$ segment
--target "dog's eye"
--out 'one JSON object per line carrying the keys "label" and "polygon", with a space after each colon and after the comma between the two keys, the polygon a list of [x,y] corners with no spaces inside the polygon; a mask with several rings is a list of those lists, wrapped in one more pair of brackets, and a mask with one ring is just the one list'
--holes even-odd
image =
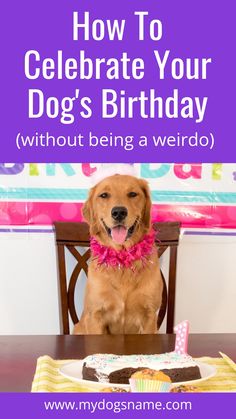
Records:
{"label": "dog's eye", "polygon": [[103,193],[98,196],[103,199],[105,199],[109,197],[109,194],[106,192]]}
{"label": "dog's eye", "polygon": [[129,192],[128,195],[129,198],[133,198],[137,196],[138,194],[135,192]]}

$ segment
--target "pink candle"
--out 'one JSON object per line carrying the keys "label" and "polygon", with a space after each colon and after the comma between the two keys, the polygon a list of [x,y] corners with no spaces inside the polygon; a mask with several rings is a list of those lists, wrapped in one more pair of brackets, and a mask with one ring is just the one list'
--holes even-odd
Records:
{"label": "pink candle", "polygon": [[185,320],[174,327],[174,331],[176,334],[175,348],[175,352],[179,354],[187,354],[188,343],[189,325],[189,321]]}

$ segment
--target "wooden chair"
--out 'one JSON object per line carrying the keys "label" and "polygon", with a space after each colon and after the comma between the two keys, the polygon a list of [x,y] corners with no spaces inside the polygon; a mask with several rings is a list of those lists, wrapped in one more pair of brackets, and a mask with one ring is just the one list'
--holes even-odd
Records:
{"label": "wooden chair", "polygon": [[[74,297],[76,282],[82,269],[87,276],[88,265],[88,261],[90,257],[89,240],[89,228],[87,224],[82,222],[75,223],[65,222],[54,222],[55,229],[58,261],[60,299],[59,303],[60,307],[60,314],[61,334],[70,334],[69,325],[69,314],[74,324],[79,321],[76,311]],[[164,222],[162,223],[154,223],[153,228],[157,233],[156,244],[158,248],[159,257],[161,257],[166,250],[170,248],[169,268],[168,287],[168,291],[163,273],[161,271],[164,287],[163,286],[162,303],[159,311],[157,323],[159,328],[162,323],[167,310],[166,333],[173,333],[175,302],[176,275],[177,253],[177,249],[179,241],[180,227],[180,223],[176,222]],[[66,265],[65,248],[67,248],[75,258],[77,263],[69,279],[66,278]],[[75,247],[84,247],[89,248],[82,256]]]}

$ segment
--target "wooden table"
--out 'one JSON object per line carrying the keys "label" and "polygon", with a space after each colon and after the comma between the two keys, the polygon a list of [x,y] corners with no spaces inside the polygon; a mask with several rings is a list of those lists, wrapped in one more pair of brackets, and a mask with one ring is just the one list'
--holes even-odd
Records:
{"label": "wooden table", "polygon": [[[112,353],[123,354],[144,353],[148,354],[155,353],[163,353],[174,349],[175,335],[107,335],[101,336],[97,336],[0,336],[0,392],[26,392],[30,391],[32,381],[36,365],[36,361],[39,356],[45,355],[49,355],[55,359],[71,359],[82,358],[90,354],[97,353]],[[218,352],[222,351],[236,361],[236,334],[194,334],[189,336],[189,348],[188,352],[193,356],[197,357],[206,355],[215,357],[219,356]]]}

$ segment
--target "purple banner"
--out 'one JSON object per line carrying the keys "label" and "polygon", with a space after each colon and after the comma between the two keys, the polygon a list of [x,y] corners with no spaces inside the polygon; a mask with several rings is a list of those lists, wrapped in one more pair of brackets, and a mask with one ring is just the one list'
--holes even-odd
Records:
{"label": "purple banner", "polygon": [[1,88],[1,160],[19,162],[128,162],[132,161],[147,162],[231,162],[235,161],[234,146],[234,78],[235,42],[234,1],[222,2],[199,0],[162,1],[150,0],[130,2],[87,1],[47,0],[33,1],[23,0],[19,2],[4,2],[2,9],[1,37],[2,41]]}
{"label": "purple banner", "polygon": [[141,418],[147,416],[151,418],[161,417],[166,418],[187,418],[196,419],[208,417],[220,418],[224,417],[230,419],[235,417],[235,394],[226,393],[190,394],[192,393],[178,394],[163,393],[155,394],[148,393],[124,394],[89,394],[85,393],[55,394],[48,394],[44,393],[38,394],[23,393],[19,394],[9,393],[0,393],[1,415],[5,419],[14,419],[18,417],[24,417],[24,419],[59,418],[63,417],[70,418],[80,417],[107,418],[119,417],[126,418],[134,417]]}

